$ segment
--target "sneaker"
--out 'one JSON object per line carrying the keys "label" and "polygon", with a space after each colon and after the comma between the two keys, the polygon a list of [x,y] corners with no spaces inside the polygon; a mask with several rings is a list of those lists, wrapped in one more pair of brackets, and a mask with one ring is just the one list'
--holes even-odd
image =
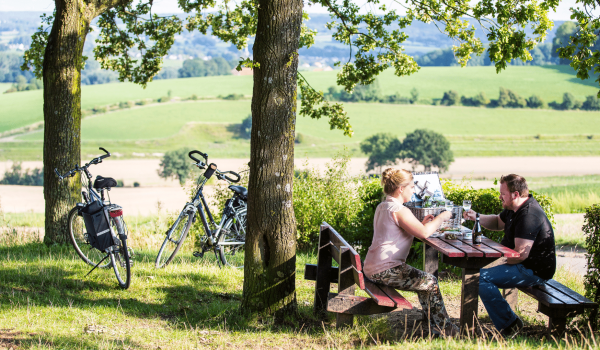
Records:
{"label": "sneaker", "polygon": [[510,325],[504,329],[499,333],[506,338],[511,338],[517,335],[520,330],[524,327],[524,324],[522,320],[518,317],[517,317],[515,321]]}

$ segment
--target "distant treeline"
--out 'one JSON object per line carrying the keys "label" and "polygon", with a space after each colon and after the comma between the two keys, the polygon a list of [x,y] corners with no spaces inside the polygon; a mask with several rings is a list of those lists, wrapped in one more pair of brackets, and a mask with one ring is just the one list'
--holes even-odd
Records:
{"label": "distant treeline", "polygon": [[482,92],[472,97],[462,96],[457,92],[453,90],[445,92],[442,98],[430,100],[420,100],[418,91],[415,87],[410,91],[410,96],[403,96],[398,93],[391,95],[382,95],[380,89],[377,79],[373,84],[365,86],[359,84],[351,95],[335,86],[330,87],[324,95],[325,99],[330,101],[353,102],[368,102],[402,104],[426,104],[448,106],[462,106],[495,108],[499,107],[504,108],[531,108],[535,109],[544,108],[549,108],[557,110],[581,110],[596,111],[600,110],[600,101],[595,95],[587,96],[585,101],[579,101],[570,93],[564,93],[562,102],[554,101],[547,103],[537,95],[533,95],[528,98],[525,98],[510,90],[500,87],[499,92],[498,99],[490,99]]}
{"label": "distant treeline", "polygon": [[[199,59],[200,58],[184,60],[182,67],[178,69],[174,67],[164,67],[153,79],[168,79],[225,75],[231,74],[231,70],[237,66],[237,60],[228,61],[221,57],[218,57],[207,60]],[[41,80],[37,80],[30,71],[21,71],[20,68],[23,62],[23,57],[15,53],[7,52],[0,52],[0,82],[14,83],[13,85],[6,93],[30,90],[42,89],[43,85]],[[82,85],[92,85],[110,83],[118,81],[118,74],[115,72],[101,69],[99,63],[92,59],[89,59],[81,73],[81,81]]]}

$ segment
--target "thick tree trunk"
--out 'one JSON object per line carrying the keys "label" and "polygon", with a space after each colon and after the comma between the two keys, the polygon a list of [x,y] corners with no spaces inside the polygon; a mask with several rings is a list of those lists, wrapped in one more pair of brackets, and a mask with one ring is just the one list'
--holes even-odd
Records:
{"label": "thick tree trunk", "polygon": [[242,307],[248,312],[265,312],[278,318],[295,313],[297,308],[295,291],[296,225],[292,202],[296,110],[298,51],[303,1],[299,0],[259,0],[257,32],[253,50],[254,60],[261,66],[254,69],[254,84],[252,105],[251,161],[250,166],[248,224],[246,244],[244,292]]}
{"label": "thick tree trunk", "polygon": [[67,214],[77,201],[81,201],[81,184],[78,176],[59,182],[54,170],[64,173],[80,162],[81,130],[81,76],[82,52],[90,20],[95,17],[80,7],[84,2],[76,0],[56,0],[56,15],[45,52],[43,66],[44,98],[44,152],[43,156],[44,166],[45,230],[44,243],[67,242]]}

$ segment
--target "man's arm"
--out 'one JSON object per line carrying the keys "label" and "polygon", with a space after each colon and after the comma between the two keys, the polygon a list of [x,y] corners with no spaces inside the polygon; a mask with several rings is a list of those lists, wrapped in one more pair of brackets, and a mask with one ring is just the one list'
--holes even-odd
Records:
{"label": "man's arm", "polygon": [[520,253],[520,257],[516,258],[510,258],[512,257],[507,258],[507,264],[516,264],[520,263],[526,259],[527,259],[534,242],[535,241],[521,238],[515,238],[515,246],[514,250]]}
{"label": "man's arm", "polygon": [[[505,224],[501,219],[499,215],[484,215],[480,214],[480,224],[485,228],[489,230],[496,231],[500,231],[504,229]],[[472,210],[462,213],[465,219],[474,221],[476,218],[476,213]]]}

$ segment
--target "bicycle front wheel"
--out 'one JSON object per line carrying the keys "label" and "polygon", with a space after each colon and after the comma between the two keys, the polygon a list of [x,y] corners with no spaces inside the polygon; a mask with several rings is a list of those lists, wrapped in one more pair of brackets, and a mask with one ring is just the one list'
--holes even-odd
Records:
{"label": "bicycle front wheel", "polygon": [[170,263],[178,252],[187,236],[189,230],[193,221],[193,217],[194,213],[186,213],[182,212],[178,218],[168,231],[165,239],[160,249],[155,262],[155,267],[160,268],[164,267]]}
{"label": "bicycle front wheel", "polygon": [[[131,264],[130,260],[129,251],[127,247],[126,239],[121,239],[121,233],[120,233],[115,241],[115,245],[110,253],[110,257],[111,261],[116,277],[121,288],[126,289],[130,286],[131,274]],[[120,220],[117,218],[111,218],[111,224],[116,231],[117,226],[113,220]]]}
{"label": "bicycle front wheel", "polygon": [[228,218],[224,224],[219,237],[219,243],[220,258],[224,266],[230,266],[236,268],[244,268],[245,250],[245,243],[247,222],[246,217],[247,212],[245,208],[237,212],[237,217],[235,216]]}
{"label": "bicycle front wheel", "polygon": [[[91,246],[84,221],[82,216],[79,215],[79,210],[76,206],[68,213],[68,224],[69,238],[79,257],[86,263],[92,266],[95,266],[106,256],[105,253]],[[105,268],[110,266],[110,261],[105,260],[104,264],[98,266],[98,267]]]}

